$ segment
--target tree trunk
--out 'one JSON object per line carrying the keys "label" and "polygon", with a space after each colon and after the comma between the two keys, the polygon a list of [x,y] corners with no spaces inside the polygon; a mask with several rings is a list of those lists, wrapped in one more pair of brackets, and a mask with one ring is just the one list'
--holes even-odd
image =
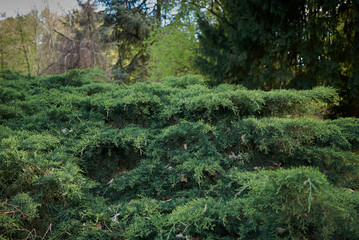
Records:
{"label": "tree trunk", "polygon": [[156,7],[156,16],[158,23],[159,28],[161,26],[162,16],[161,12],[162,10],[162,0],[157,0]]}
{"label": "tree trunk", "polygon": [[[25,44],[25,39],[23,29],[23,27],[21,22],[19,22],[19,28],[21,40],[22,46],[22,50],[23,50],[27,65],[28,76],[32,75],[31,74],[30,65],[28,55]],[[22,21],[22,19],[19,20]]]}
{"label": "tree trunk", "polygon": [[352,116],[359,117],[359,3],[356,1],[353,2],[354,8],[354,15],[353,19],[354,25],[354,34],[353,45],[352,66],[352,74],[351,78],[352,78],[350,89],[351,87],[350,98],[351,103],[350,114]]}

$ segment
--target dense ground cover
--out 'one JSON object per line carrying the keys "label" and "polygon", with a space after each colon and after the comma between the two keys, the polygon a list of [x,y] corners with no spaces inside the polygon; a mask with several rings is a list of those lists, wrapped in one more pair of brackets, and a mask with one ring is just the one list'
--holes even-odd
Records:
{"label": "dense ground cover", "polygon": [[350,118],[322,121],[319,110],[337,99],[337,94],[332,88],[316,88],[304,91],[278,90],[268,92],[251,90],[236,85],[225,85],[209,88],[200,76],[165,79],[161,82],[150,82],[121,85],[106,83],[102,80],[102,73],[95,70],[77,70],[61,75],[33,78],[9,72],[0,74],[0,239],[237,239],[359,239],[359,170],[359,119]]}

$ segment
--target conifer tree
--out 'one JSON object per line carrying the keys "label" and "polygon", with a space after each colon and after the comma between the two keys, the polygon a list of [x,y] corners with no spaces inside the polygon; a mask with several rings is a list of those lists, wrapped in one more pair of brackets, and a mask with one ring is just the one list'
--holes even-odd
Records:
{"label": "conifer tree", "polygon": [[95,4],[89,0],[83,3],[79,0],[77,0],[80,10],[81,11],[75,11],[71,14],[67,15],[68,21],[65,23],[67,30],[66,34],[56,30],[55,31],[60,35],[61,41],[58,47],[58,51],[60,52],[59,56],[56,62],[47,69],[46,68],[46,73],[54,74],[63,73],[73,69],[83,69],[91,67],[96,67],[105,70],[106,68],[106,58],[102,51],[99,39],[99,32],[96,25]]}
{"label": "conifer tree", "polygon": [[[99,2],[104,3],[106,7],[104,19],[104,27],[112,28],[112,31],[110,39],[116,42],[118,55],[116,64],[112,67],[115,74],[115,80],[128,82],[131,74],[135,71],[137,67],[142,66],[142,68],[148,59],[146,54],[144,40],[150,35],[150,28],[153,23],[149,17],[148,14],[149,9],[147,1],[141,1],[135,0],[125,1],[119,0],[115,1],[103,0]],[[146,75],[146,71],[142,73]]]}
{"label": "conifer tree", "polygon": [[205,56],[197,58],[197,64],[202,73],[209,75],[215,84],[226,82],[231,83],[241,83],[250,88],[262,88],[267,90],[275,88],[309,88],[319,85],[330,85],[340,89],[343,98],[342,105],[348,106],[346,110],[351,111],[351,115],[359,115],[358,95],[359,83],[357,71],[358,59],[358,18],[359,10],[357,0],[345,1],[341,0],[323,1],[316,0],[286,1],[255,0],[243,1],[220,0],[215,2],[218,6],[214,21],[203,16],[199,17],[201,53]]}

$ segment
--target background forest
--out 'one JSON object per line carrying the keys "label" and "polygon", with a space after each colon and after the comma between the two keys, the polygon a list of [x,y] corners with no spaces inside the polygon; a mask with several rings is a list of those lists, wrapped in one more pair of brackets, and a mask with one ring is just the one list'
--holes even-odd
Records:
{"label": "background forest", "polygon": [[[62,16],[52,13],[47,9],[40,11],[35,9],[28,14],[2,20],[0,24],[0,70],[9,70],[37,76],[64,73],[72,69],[84,69],[90,67],[96,67],[105,71],[110,81],[121,83],[152,80],[157,81],[168,76],[181,76],[187,74],[203,74],[212,86],[223,83],[241,84],[250,89],[310,89],[316,86],[331,86],[337,89],[340,95],[339,106],[333,108],[332,116],[359,116],[359,82],[358,78],[359,34],[358,12],[359,4],[356,0],[346,1],[341,0],[319,1],[251,1],[199,0],[195,1],[181,0],[130,0],[123,1],[119,0],[79,1],[79,9]],[[95,10],[100,6],[105,10],[99,11]]]}
{"label": "background forest", "polygon": [[245,1],[213,0],[125,0],[78,1],[79,9],[61,16],[48,10],[33,10],[27,14],[1,19],[0,24],[0,239],[298,239],[359,239],[359,234],[359,59],[359,0],[302,0],[290,1],[251,0]]}

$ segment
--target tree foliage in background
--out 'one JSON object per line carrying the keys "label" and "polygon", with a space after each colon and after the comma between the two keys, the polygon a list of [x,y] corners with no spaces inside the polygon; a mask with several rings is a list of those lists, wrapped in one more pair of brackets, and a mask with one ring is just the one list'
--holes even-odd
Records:
{"label": "tree foliage in background", "polygon": [[0,237],[7,239],[225,239],[357,239],[359,235],[359,173],[359,121],[353,117],[322,121],[319,110],[338,100],[337,92],[331,88],[318,87],[311,90],[274,90],[270,91],[250,90],[238,85],[223,84],[211,89],[200,76],[171,77],[158,82],[142,82],[129,85],[105,83],[104,73],[98,70],[71,70],[63,75],[31,77],[7,71],[0,74]]}
{"label": "tree foliage in background", "polygon": [[14,18],[9,18],[5,19],[0,22],[0,66],[1,70],[9,69],[10,70],[23,72],[29,74],[37,74],[40,70],[41,66],[37,50],[38,46],[39,37],[41,33],[41,26],[39,18],[39,11],[34,10],[26,15],[19,15]]}
{"label": "tree foliage in background", "polygon": [[[169,0],[147,1],[148,0],[121,1],[103,0],[101,1],[106,7],[104,13],[104,23],[103,28],[110,37],[105,40],[116,44],[118,53],[117,60],[113,67],[114,79],[120,82],[133,82],[134,80],[159,79],[170,74],[175,75],[180,75],[179,71],[182,70],[182,75],[188,73],[194,73],[193,61],[197,42],[195,38],[195,30],[196,26],[193,13],[194,9],[189,7],[181,1]],[[187,20],[192,17],[192,22]]]}
{"label": "tree foliage in background", "polygon": [[329,85],[338,88],[342,97],[341,104],[342,114],[354,115],[359,116],[359,102],[358,57],[359,53],[358,49],[359,3],[355,0],[346,1],[340,0],[324,1],[237,1],[221,0],[214,3],[218,6],[213,12],[212,19],[208,19],[203,15],[199,17],[200,35],[200,44],[203,56],[197,59],[197,63],[202,73],[211,77],[214,84],[226,83],[241,83],[251,88],[261,88],[265,89],[280,88],[309,88],[320,85]]}
{"label": "tree foliage in background", "polygon": [[154,19],[150,17],[155,13],[149,9],[148,1],[137,1],[139,0],[124,1],[120,0],[114,1],[100,0],[106,7],[104,19],[104,28],[110,28],[110,32],[111,36],[109,40],[116,42],[118,55],[117,57],[117,61],[113,67],[114,74],[115,74],[114,78],[118,81],[123,82],[130,82],[130,78],[132,73],[139,69],[141,69],[137,79],[144,79],[148,74],[145,67],[148,57],[146,49],[146,44],[143,43],[149,36],[151,27],[154,23]]}
{"label": "tree foliage in background", "polygon": [[95,4],[90,1],[82,2],[78,1],[80,9],[69,13],[65,16],[59,16],[51,12],[46,7],[41,13],[34,9],[28,14],[6,19],[0,21],[0,37],[1,41],[0,48],[0,64],[1,70],[10,70],[25,73],[29,75],[38,75],[64,73],[72,69],[83,69],[91,67],[97,67],[106,71],[107,65],[107,59],[102,50],[98,28],[98,22],[96,19]]}
{"label": "tree foliage in background", "polygon": [[[75,11],[63,17],[57,16],[46,9],[40,13],[35,10],[26,15],[0,21],[0,68],[38,75],[64,72],[76,68],[98,67],[108,71],[108,76],[119,83],[129,83],[151,79],[160,79],[171,74],[176,76],[199,71],[212,79],[212,84],[217,85],[221,83],[240,83],[250,88],[266,90],[280,88],[309,89],[316,86],[332,86],[338,89],[341,98],[336,106],[331,108],[332,117],[345,116],[359,116],[358,73],[358,0],[302,1],[246,1],[236,2],[225,0],[160,0],[156,1],[140,0],[123,1],[119,0],[101,0],[106,9],[100,13],[95,12],[95,1],[79,1],[80,11]],[[198,68],[193,68],[194,59]]]}
{"label": "tree foliage in background", "polygon": [[195,26],[190,24],[174,23],[158,30],[149,41],[153,41],[153,44],[149,48],[150,59],[149,62],[149,66],[151,73],[150,79],[155,80],[159,80],[165,77],[174,76],[179,76],[198,73],[194,68],[194,60],[198,46],[198,42],[195,36]]}
{"label": "tree foliage in background", "polygon": [[72,69],[83,69],[96,67],[106,71],[107,60],[101,48],[100,40],[95,11],[95,3],[93,3],[89,0],[83,3],[79,0],[78,3],[80,10],[67,15],[65,24],[66,32],[60,32],[54,29],[59,36],[61,40],[57,47],[58,52],[60,53],[57,59],[46,71],[47,74],[55,74],[64,73]]}

